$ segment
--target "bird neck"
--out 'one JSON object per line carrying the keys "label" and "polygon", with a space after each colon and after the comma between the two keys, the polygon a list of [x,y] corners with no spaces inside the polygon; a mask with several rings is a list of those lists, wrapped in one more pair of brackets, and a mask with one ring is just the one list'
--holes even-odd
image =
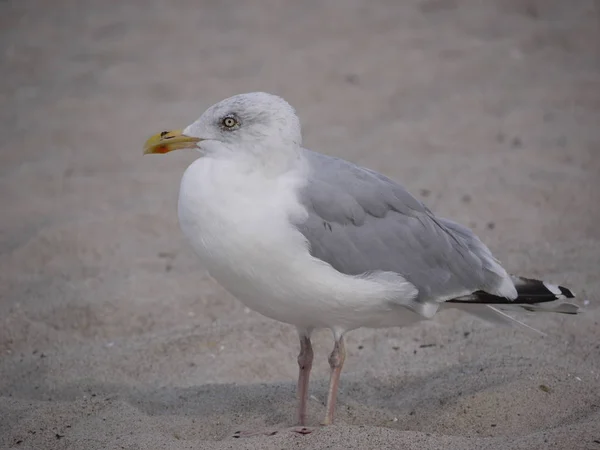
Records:
{"label": "bird neck", "polygon": [[248,173],[255,172],[260,172],[262,176],[271,177],[276,177],[292,170],[296,170],[304,166],[304,161],[300,147],[296,145],[289,145],[275,144],[267,145],[263,142],[255,145],[247,144],[243,148],[229,148],[227,152],[222,151],[213,153],[212,156],[218,159],[227,159],[236,165],[238,169]]}

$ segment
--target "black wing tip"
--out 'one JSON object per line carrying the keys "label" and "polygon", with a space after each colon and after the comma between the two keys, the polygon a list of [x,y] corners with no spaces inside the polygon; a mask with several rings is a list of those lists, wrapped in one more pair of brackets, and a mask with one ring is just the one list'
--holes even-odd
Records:
{"label": "black wing tip", "polygon": [[558,286],[559,289],[562,295],[566,298],[570,299],[575,298],[575,296],[571,290],[562,286]]}
{"label": "black wing tip", "polygon": [[517,286],[518,296],[516,299],[509,299],[491,294],[484,291],[476,291],[467,298],[458,298],[449,300],[448,303],[462,303],[499,305],[504,304],[522,305],[544,303],[575,298],[575,294],[569,289],[563,286],[553,285],[548,284],[542,281],[529,279],[521,278],[526,284]]}

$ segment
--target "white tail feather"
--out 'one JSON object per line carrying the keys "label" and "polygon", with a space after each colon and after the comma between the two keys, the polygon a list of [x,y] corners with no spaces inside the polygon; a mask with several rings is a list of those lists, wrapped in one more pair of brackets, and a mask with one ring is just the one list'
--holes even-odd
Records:
{"label": "white tail feather", "polygon": [[490,305],[480,304],[456,303],[447,303],[443,306],[461,310],[475,316],[488,322],[501,325],[518,326],[524,329],[535,332],[543,336],[546,336],[546,334],[514,318],[495,307]]}

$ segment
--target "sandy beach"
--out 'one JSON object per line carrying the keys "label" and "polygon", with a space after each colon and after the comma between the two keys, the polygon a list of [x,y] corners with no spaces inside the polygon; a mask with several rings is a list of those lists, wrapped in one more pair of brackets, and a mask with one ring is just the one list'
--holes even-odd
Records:
{"label": "sandy beach", "polygon": [[[0,356],[0,448],[5,449],[414,449],[600,449],[600,3],[596,1],[520,0],[410,0],[255,1],[131,0],[9,0],[0,2]],[[399,181],[438,214],[473,228],[511,273],[552,281],[573,288],[584,315],[518,315],[519,319],[548,334],[544,337],[509,327],[496,327],[452,310],[416,327],[353,331],[349,334],[335,426],[318,428],[325,402],[332,339],[329,330],[317,331],[308,421],[318,429],[306,436],[288,433],[235,440],[234,431],[266,428],[280,429],[294,425],[298,343],[295,329],[250,311],[212,280],[185,241],[177,223],[176,205],[181,174],[198,155],[188,150],[163,156],[142,156],[142,142],[154,132],[187,126],[212,104],[232,94],[258,90],[279,94],[295,106],[302,121],[306,147],[376,169]]]}

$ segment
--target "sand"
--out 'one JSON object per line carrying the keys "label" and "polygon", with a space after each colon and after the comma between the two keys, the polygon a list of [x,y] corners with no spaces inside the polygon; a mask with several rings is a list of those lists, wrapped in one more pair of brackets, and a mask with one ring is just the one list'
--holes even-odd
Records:
{"label": "sand", "polygon": [[[452,0],[280,2],[196,1],[12,0],[0,2],[0,131],[0,448],[26,449],[380,449],[600,449],[600,207],[600,4],[589,1]],[[234,431],[294,426],[297,339],[293,328],[252,313],[210,279],[182,237],[176,218],[177,187],[184,168],[197,156],[192,152],[142,157],[142,143],[152,133],[189,124],[209,105],[232,94],[260,89],[283,95],[299,110],[307,146],[379,170],[399,180],[440,215],[473,227],[511,272],[550,280],[574,288],[587,313],[578,316],[520,315],[521,319],[549,334],[546,338],[511,328],[493,326],[451,310],[417,327],[350,332],[335,425],[304,436],[287,433],[243,439],[231,438]],[[331,337],[327,330],[316,333],[309,419],[316,426],[323,415]]]}

